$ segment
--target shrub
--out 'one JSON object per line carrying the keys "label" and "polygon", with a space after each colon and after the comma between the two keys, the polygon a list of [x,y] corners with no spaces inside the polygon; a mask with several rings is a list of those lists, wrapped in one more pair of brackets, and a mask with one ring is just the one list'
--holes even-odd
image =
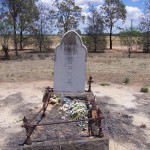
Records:
{"label": "shrub", "polygon": [[128,84],[130,80],[129,78],[125,78],[123,82],[124,84]]}
{"label": "shrub", "polygon": [[140,126],[140,128],[146,128],[146,125],[142,123]]}
{"label": "shrub", "polygon": [[106,82],[99,84],[102,86],[110,86],[110,84],[108,83],[104,83]]}
{"label": "shrub", "polygon": [[149,53],[150,51],[150,43],[148,42],[144,42],[143,45],[143,50],[145,53]]}
{"label": "shrub", "polygon": [[50,74],[54,75],[54,70],[50,71],[53,73]]}
{"label": "shrub", "polygon": [[2,51],[4,52],[6,60],[7,59],[9,59],[8,49],[8,45],[7,44],[3,44],[2,47]]}
{"label": "shrub", "polygon": [[140,91],[140,92],[147,93],[148,93],[148,87],[142,87]]}
{"label": "shrub", "polygon": [[[82,39],[84,44],[87,48],[88,52],[92,52],[95,53],[99,52],[103,53],[106,48],[106,43],[107,45],[106,38],[105,36],[98,36],[97,39],[98,37],[97,43],[95,43],[94,45],[93,37],[88,35],[84,35],[86,36],[82,36]],[[96,44],[96,49],[93,48],[95,48],[95,44]]]}

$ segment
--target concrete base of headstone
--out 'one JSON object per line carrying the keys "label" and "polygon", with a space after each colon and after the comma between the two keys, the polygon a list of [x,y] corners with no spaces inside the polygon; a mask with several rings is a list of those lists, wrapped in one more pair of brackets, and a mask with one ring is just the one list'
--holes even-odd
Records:
{"label": "concrete base of headstone", "polygon": [[[87,93],[86,92],[84,93],[73,93],[63,92],[63,96],[68,96],[73,97],[77,96],[75,97],[81,97],[86,98],[87,97]],[[62,92],[54,92],[54,95],[58,95],[60,98],[62,96]]]}
{"label": "concrete base of headstone", "polygon": [[70,141],[60,141],[62,142],[55,141],[51,142],[49,141],[38,143],[33,143],[32,146],[25,146],[24,145],[23,150],[61,150],[59,149],[66,150],[109,150],[109,140],[105,138],[82,138],[82,139]]}
{"label": "concrete base of headstone", "polygon": [[61,95],[63,94],[65,96],[77,96],[86,97],[90,96],[94,97],[93,91],[89,92],[76,93],[70,92],[58,92],[54,91],[54,95],[62,96]]}

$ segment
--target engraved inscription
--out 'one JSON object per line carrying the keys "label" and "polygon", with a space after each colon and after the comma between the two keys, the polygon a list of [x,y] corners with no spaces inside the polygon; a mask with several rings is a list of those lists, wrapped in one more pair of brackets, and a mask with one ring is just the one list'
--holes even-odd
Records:
{"label": "engraved inscription", "polygon": [[72,86],[73,84],[73,73],[74,69],[73,71],[73,65],[72,67],[73,63],[74,57],[73,59],[72,55],[67,55],[65,60],[65,64],[64,68],[65,66],[66,78],[66,85],[68,86]]}

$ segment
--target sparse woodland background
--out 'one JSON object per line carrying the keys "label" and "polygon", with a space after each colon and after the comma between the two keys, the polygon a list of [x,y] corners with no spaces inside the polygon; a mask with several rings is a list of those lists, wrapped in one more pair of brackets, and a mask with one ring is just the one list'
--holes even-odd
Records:
{"label": "sparse woodland background", "polygon": [[[81,36],[89,52],[97,53],[98,52],[105,52],[106,49],[113,49],[113,46],[125,46],[128,51],[128,56],[129,58],[133,50],[141,50],[142,52],[149,53],[150,51],[150,0],[145,0],[145,6],[144,15],[139,18],[139,24],[135,27],[131,26],[130,28],[123,29],[120,27],[115,27],[121,31],[116,35],[113,30],[118,20],[122,20],[123,23],[126,19],[126,12],[125,6],[121,0],[105,0],[104,4],[98,9],[94,6],[89,4],[89,10],[90,14],[86,17],[82,15],[82,8],[76,5],[74,0],[67,0],[63,1],[53,0],[53,6],[55,9],[53,10],[44,5],[40,0],[2,0],[2,7],[0,10],[0,55],[6,59],[10,59],[10,55],[16,55],[16,57],[20,56],[22,51],[29,50],[33,52],[51,52],[55,47],[63,34],[68,31],[72,29],[77,31]],[[81,22],[86,23],[87,27],[84,29],[84,34],[80,31],[78,27]],[[54,32],[55,34],[58,30],[57,35],[54,36]]]}

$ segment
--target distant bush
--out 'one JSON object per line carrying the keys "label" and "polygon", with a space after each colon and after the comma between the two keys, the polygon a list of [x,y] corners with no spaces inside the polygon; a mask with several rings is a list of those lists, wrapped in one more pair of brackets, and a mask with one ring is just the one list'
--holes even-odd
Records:
{"label": "distant bush", "polygon": [[150,40],[149,42],[143,42],[143,50],[145,53],[149,53],[150,51],[150,42],[149,44]]}
{"label": "distant bush", "polygon": [[2,51],[4,52],[6,60],[7,59],[9,59],[8,49],[8,45],[7,44],[3,44],[2,47]]}
{"label": "distant bush", "polygon": [[51,74],[54,75],[54,70],[53,71],[52,69]]}
{"label": "distant bush", "polygon": [[130,79],[129,78],[125,78],[123,82],[124,84],[128,84],[130,81]]}
{"label": "distant bush", "polygon": [[142,87],[140,91],[140,92],[147,93],[148,93],[148,87]]}
{"label": "distant bush", "polygon": [[102,86],[110,86],[110,84],[108,83],[104,83],[106,82],[99,84]]}
{"label": "distant bush", "polygon": [[146,125],[142,123],[140,126],[140,128],[146,128]]}
{"label": "distant bush", "polygon": [[[93,40],[92,36],[86,35],[81,37],[83,38],[82,39],[84,44],[87,48],[88,52],[92,52],[95,53],[99,52],[103,53],[106,48],[106,43],[107,45],[106,38],[103,34],[103,36],[98,36],[97,42],[98,41],[96,44],[95,46],[95,44]],[[95,48],[96,47],[96,50]]]}

